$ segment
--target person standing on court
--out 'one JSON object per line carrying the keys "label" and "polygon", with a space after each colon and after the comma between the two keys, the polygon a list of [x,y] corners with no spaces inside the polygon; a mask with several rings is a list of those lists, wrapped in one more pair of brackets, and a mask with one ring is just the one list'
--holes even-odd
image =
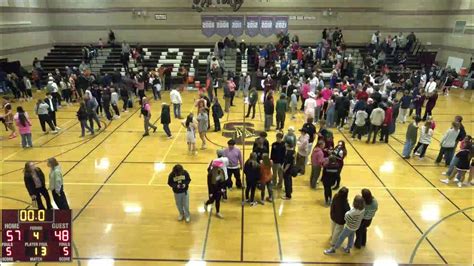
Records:
{"label": "person standing on court", "polygon": [[250,113],[252,109],[252,119],[256,118],[255,117],[255,109],[258,99],[258,93],[256,89],[254,88],[253,87],[250,91],[248,99],[248,108],[247,113],[245,117],[248,118],[250,114]]}
{"label": "person standing on court", "polygon": [[147,98],[145,97],[143,97],[141,102],[142,102],[141,112],[139,116],[141,118],[142,114],[143,115],[144,121],[144,131],[143,137],[148,136],[149,136],[149,128],[152,128],[154,133],[156,132],[157,128],[157,127],[150,123],[151,115],[151,108]]}
{"label": "person standing on court", "polygon": [[294,169],[295,165],[295,153],[294,148],[287,144],[286,145],[286,151],[285,158],[283,163],[284,181],[285,191],[285,195],[281,197],[284,200],[291,200],[292,196],[292,179],[297,170]]}
{"label": "person standing on court", "polygon": [[458,122],[452,122],[452,123],[451,127],[447,130],[440,142],[440,150],[438,155],[435,161],[436,164],[439,164],[444,156],[445,164],[447,166],[449,166],[454,155],[456,144],[457,138],[459,134],[460,123]]}
{"label": "person standing on court", "polygon": [[170,98],[171,102],[173,105],[174,114],[175,118],[182,119],[181,116],[181,110],[182,100],[180,92],[175,88],[173,88],[170,92]]}
{"label": "person standing on court", "polygon": [[321,180],[323,184],[324,188],[324,197],[326,205],[326,206],[330,206],[331,205],[332,197],[332,188],[338,179],[340,174],[340,164],[337,159],[336,155],[332,155],[328,157],[328,162],[324,164],[323,172],[322,175]]}
{"label": "person standing on court", "polygon": [[185,170],[182,165],[176,164],[173,168],[171,172],[168,177],[168,184],[172,189],[174,193],[175,203],[176,201],[176,206],[179,212],[178,221],[185,219],[186,223],[190,223],[189,200],[189,192],[188,194],[189,185],[191,181],[189,173]]}
{"label": "person standing on court", "polygon": [[378,132],[380,130],[385,118],[385,112],[382,108],[382,104],[378,104],[380,105],[371,112],[369,120],[370,120],[370,125],[369,129],[368,136],[366,143],[369,143],[371,138],[372,134],[374,134],[373,137],[372,144],[374,144],[376,140]]}
{"label": "person standing on court", "polygon": [[214,123],[215,130],[213,131],[217,132],[221,130],[220,119],[221,118],[224,116],[224,113],[220,104],[217,98],[214,98],[213,100],[212,111],[212,115]]}
{"label": "person standing on court", "polygon": [[101,130],[101,126],[100,121],[97,115],[97,113],[98,103],[96,99],[89,90],[86,90],[84,99],[86,108],[86,110],[90,126],[90,127],[94,132],[94,121],[98,124],[98,128],[99,132]]}
{"label": "person standing on court", "polygon": [[305,173],[305,169],[306,159],[308,155],[308,150],[309,136],[308,136],[306,128],[301,128],[303,129],[300,129],[301,134],[297,141],[298,153],[297,151],[296,158],[296,167],[298,168],[298,172],[302,175],[306,174]]}
{"label": "person standing on court", "polygon": [[44,174],[40,168],[35,166],[32,162],[26,162],[24,170],[24,180],[25,186],[32,200],[32,201],[36,202],[38,209],[45,209],[42,201],[41,196],[43,196],[46,202],[47,209],[53,209],[51,202],[50,197],[46,188],[45,179]]}
{"label": "person standing on court", "polygon": [[346,247],[344,249],[344,253],[350,253],[350,249],[351,249],[354,242],[354,237],[355,233],[359,228],[363,218],[365,214],[365,206],[364,199],[360,195],[356,195],[354,199],[352,209],[345,213],[344,217],[345,223],[344,227],[340,234],[335,244],[330,248],[323,252],[327,255],[336,253],[336,251],[343,243],[346,238],[348,238],[348,242]]}
{"label": "person standing on court", "polygon": [[283,187],[282,186],[283,180],[283,166],[282,166],[284,161],[286,150],[285,144],[283,141],[283,133],[280,132],[276,134],[276,142],[272,143],[271,150],[270,159],[271,159],[273,163],[272,168],[272,176],[273,186],[279,188]]}
{"label": "person standing on court", "polygon": [[207,178],[207,182],[208,188],[209,198],[204,204],[204,209],[207,213],[208,209],[207,207],[215,202],[216,210],[216,216],[222,220],[223,216],[220,211],[220,201],[222,196],[226,197],[226,185],[227,181],[226,170],[226,165],[228,162],[227,158],[223,157],[223,153],[222,149],[217,151],[218,158],[212,161],[209,166],[207,170],[208,171]]}
{"label": "person standing on court", "polygon": [[402,153],[403,158],[405,159],[409,159],[411,154],[411,152],[417,140],[418,132],[418,125],[421,120],[419,117],[415,117],[413,122],[409,124],[407,130],[406,135],[406,139]]}
{"label": "person standing on court", "polygon": [[49,110],[49,105],[45,103],[43,99],[38,99],[38,100],[35,107],[35,112],[38,116],[39,121],[43,132],[44,134],[48,134],[48,131],[46,131],[46,122],[50,128],[50,132],[54,134],[58,132],[55,127],[50,117],[49,118],[49,113],[48,108]]}
{"label": "person standing on court", "polygon": [[256,188],[260,178],[260,167],[258,162],[257,161],[257,157],[256,153],[252,152],[249,157],[249,159],[245,162],[244,167],[244,172],[246,180],[245,198],[245,202],[249,203],[252,207],[258,204],[255,200],[255,194]]}
{"label": "person standing on court", "polygon": [[316,189],[318,181],[319,178],[325,161],[324,154],[323,150],[325,145],[324,141],[319,141],[315,147],[312,152],[311,159],[311,164],[312,168],[311,169],[310,182],[310,186],[312,189]]}
{"label": "person standing on court", "polygon": [[60,210],[70,210],[66,196],[64,192],[63,177],[60,166],[55,157],[47,159],[47,164],[50,168],[49,181],[49,191],[50,189],[55,203]]}
{"label": "person standing on court", "polygon": [[285,120],[286,116],[286,112],[288,108],[288,104],[286,99],[286,95],[282,93],[280,96],[279,100],[277,100],[275,108],[276,110],[276,130],[283,130],[284,128]]}
{"label": "person standing on court", "polygon": [[360,226],[356,233],[355,247],[359,249],[366,246],[367,236],[367,229],[370,225],[374,216],[378,209],[378,203],[376,199],[372,195],[370,190],[363,188],[362,191],[362,198],[364,199],[365,207],[364,215]]}
{"label": "person standing on court", "polygon": [[32,125],[27,112],[24,111],[23,107],[19,106],[17,106],[17,112],[14,116],[14,119],[19,132],[21,137],[21,142],[22,148],[31,148],[33,147],[32,140],[31,127]]}
{"label": "person standing on court", "polygon": [[48,114],[51,120],[54,125],[56,130],[60,130],[60,128],[58,126],[56,118],[56,112],[58,107],[58,103],[57,99],[52,96],[50,92],[46,93],[46,97],[44,101],[48,106]]}
{"label": "person standing on court", "polygon": [[[258,202],[263,205],[264,205],[264,201],[267,200],[268,202],[272,202],[273,200],[272,175],[272,169],[273,163],[270,159],[268,153],[264,153],[261,161],[260,162],[260,176],[261,200]],[[267,189],[269,194],[269,195],[265,200],[265,189]]]}
{"label": "person standing on court", "polygon": [[348,191],[349,191],[346,187],[342,187],[335,195],[331,204],[330,212],[331,222],[331,235],[330,246],[334,246],[340,234],[344,227],[345,221],[345,214],[350,210],[350,206],[348,202]]}
{"label": "person standing on court", "polygon": [[264,122],[264,129],[265,131],[269,131],[273,123],[273,115],[275,110],[274,103],[273,95],[272,91],[268,91],[270,92],[266,93],[264,104],[264,115],[265,113]]}
{"label": "person standing on court", "polygon": [[241,177],[240,174],[240,170],[243,166],[243,162],[241,150],[236,147],[235,146],[236,142],[232,139],[227,142],[228,146],[229,147],[224,150],[224,156],[228,158],[229,162],[229,166],[228,164],[227,169],[228,180],[227,187],[232,190],[233,184],[232,179],[232,175],[235,175],[236,183],[236,187],[239,189],[243,188],[242,187]]}

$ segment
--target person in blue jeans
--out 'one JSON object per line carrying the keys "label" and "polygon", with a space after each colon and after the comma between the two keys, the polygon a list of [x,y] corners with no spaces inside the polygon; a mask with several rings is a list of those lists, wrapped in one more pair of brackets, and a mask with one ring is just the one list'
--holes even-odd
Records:
{"label": "person in blue jeans", "polygon": [[409,159],[412,151],[417,141],[418,127],[418,125],[421,120],[421,118],[417,116],[418,117],[415,117],[413,122],[408,125],[406,136],[406,139],[403,150],[402,155],[404,159]]}
{"label": "person in blue jeans", "polygon": [[[441,174],[450,177],[455,168],[456,165],[458,161],[458,159],[455,155],[452,159],[447,171],[446,171]],[[460,148],[462,150],[464,146],[468,143],[472,143],[472,137],[469,135],[468,135],[464,138],[465,139],[461,141]]]}
{"label": "person in blue jeans", "polygon": [[343,248],[345,253],[350,253],[350,249],[353,247],[355,234],[359,228],[364,217],[365,211],[365,205],[364,200],[361,195],[357,195],[354,199],[352,209],[345,213],[345,218],[344,216],[345,223],[344,227],[337,240],[334,246],[324,251],[324,254],[328,255],[336,253],[336,251],[342,244],[347,237],[348,239],[347,247]]}

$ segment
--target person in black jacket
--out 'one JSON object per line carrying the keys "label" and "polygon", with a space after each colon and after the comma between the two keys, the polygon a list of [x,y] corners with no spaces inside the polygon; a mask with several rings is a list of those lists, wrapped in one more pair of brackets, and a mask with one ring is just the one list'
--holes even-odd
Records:
{"label": "person in black jacket", "polygon": [[[249,155],[249,159],[245,162],[243,171],[246,177],[246,180],[247,186],[245,190],[245,202],[250,203],[251,206],[254,206],[258,204],[255,200],[255,192],[257,185],[257,184],[260,179],[260,168],[259,164],[257,160],[257,154],[253,152]],[[249,196],[250,193],[250,198]]]}
{"label": "person in black jacket", "polygon": [[37,167],[31,162],[26,162],[24,170],[24,182],[27,190],[32,200],[37,202],[38,209],[45,209],[41,198],[41,194],[45,198],[46,204],[47,209],[53,209],[50,198],[45,183],[45,177],[41,169]]}
{"label": "person in black jacket", "polygon": [[330,242],[331,246],[334,246],[338,238],[344,227],[345,221],[345,213],[350,210],[350,206],[348,200],[348,190],[346,187],[342,187],[335,195],[333,200],[331,204],[330,212],[330,216],[332,221],[331,232],[331,238]]}
{"label": "person in black jacket", "polygon": [[292,180],[294,172],[295,162],[295,152],[293,148],[287,144],[286,145],[286,151],[284,161],[282,166],[283,166],[284,177],[285,195],[281,197],[284,200],[291,200],[292,194]]}
{"label": "person in black jacket", "polygon": [[170,109],[170,106],[166,103],[164,102],[163,101],[162,106],[160,121],[163,126],[163,130],[164,130],[169,140],[170,139],[172,138],[171,130],[170,132],[169,124],[171,123]]}
{"label": "person in black jacket", "polygon": [[336,124],[338,127],[338,129],[343,129],[345,123],[345,119],[346,119],[349,113],[350,105],[350,101],[347,95],[347,92],[343,92],[343,96],[336,99],[335,107],[337,114],[337,120]]}
{"label": "person in black jacket", "polygon": [[324,195],[326,206],[330,206],[332,199],[332,187],[336,182],[340,173],[340,164],[337,159],[338,158],[334,155],[330,155],[332,156],[329,156],[327,164],[324,165],[322,176],[321,180],[324,186]]}
{"label": "person in black jacket", "polygon": [[212,111],[212,115],[214,123],[215,129],[214,131],[217,132],[221,130],[220,120],[224,115],[222,108],[216,97],[213,100]]}
{"label": "person in black jacket", "polygon": [[273,94],[271,90],[269,90],[266,94],[265,100],[264,103],[264,111],[265,115],[264,124],[264,129],[265,131],[269,131],[273,123],[273,119],[274,109],[275,111],[274,105]]}
{"label": "person in black jacket", "polygon": [[265,153],[269,154],[270,152],[268,139],[267,141],[267,133],[265,132],[261,132],[259,135],[259,137],[255,139],[252,150],[253,153],[254,151],[257,155],[257,159],[258,163],[262,158],[262,155]]}
{"label": "person in black jacket", "polygon": [[92,135],[94,134],[94,132],[92,128],[91,129],[87,123],[88,116],[86,110],[85,104],[84,101],[81,101],[80,103],[80,107],[77,112],[77,117],[80,123],[81,129],[81,137],[84,137],[85,135],[85,129],[89,130]]}
{"label": "person in black jacket", "polygon": [[178,211],[179,212],[178,221],[185,219],[186,223],[190,223],[189,200],[189,195],[188,191],[191,180],[188,172],[183,169],[182,165],[176,164],[173,168],[172,172],[169,175],[168,180],[168,184],[172,189],[174,193],[175,200]]}
{"label": "person in black jacket", "polygon": [[277,186],[277,189],[281,189],[283,180],[283,168],[282,166],[284,161],[286,150],[285,144],[283,141],[283,134],[280,132],[276,134],[276,142],[272,143],[270,159],[271,159],[273,163],[272,167],[273,177],[272,175],[273,186]]}

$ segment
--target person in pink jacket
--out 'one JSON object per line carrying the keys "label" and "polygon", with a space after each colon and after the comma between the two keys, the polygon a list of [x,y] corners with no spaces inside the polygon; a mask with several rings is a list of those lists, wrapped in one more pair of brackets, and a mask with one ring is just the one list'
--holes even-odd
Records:
{"label": "person in pink jacket", "polygon": [[31,125],[32,125],[29,119],[28,115],[21,106],[17,106],[17,112],[14,116],[14,120],[21,136],[21,143],[23,148],[28,148],[33,147],[32,142],[31,129]]}
{"label": "person in pink jacket", "polygon": [[304,111],[304,107],[306,99],[309,97],[309,93],[311,88],[310,89],[309,79],[305,81],[305,82],[301,87],[300,95],[301,95],[302,104],[300,110],[303,111]]}
{"label": "person in pink jacket", "polygon": [[325,146],[325,142],[321,140],[320,140],[315,147],[312,152],[311,158],[311,162],[312,166],[310,180],[310,186],[312,189],[316,189],[318,179],[319,179],[323,165],[324,165],[325,159],[323,150]]}

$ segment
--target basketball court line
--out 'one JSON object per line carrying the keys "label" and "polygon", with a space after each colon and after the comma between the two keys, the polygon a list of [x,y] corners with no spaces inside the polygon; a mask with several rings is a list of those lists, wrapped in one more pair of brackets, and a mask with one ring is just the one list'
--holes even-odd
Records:
{"label": "basketball court line", "polygon": [[[365,188],[370,189],[382,189],[405,190],[437,190],[440,188],[432,187],[400,187],[392,186],[394,187],[378,186],[344,186],[350,189],[361,189]],[[136,183],[108,183],[103,186],[136,187],[144,186],[161,187],[170,187],[166,184],[158,184]],[[65,185],[72,186],[98,186],[104,184],[100,182],[64,182]],[[455,186],[443,188],[441,189],[445,190],[474,190],[474,186],[467,188],[459,188]],[[21,185],[25,182],[18,181],[2,181],[0,184],[11,185]],[[302,188],[308,188],[308,185],[293,185],[293,187]],[[192,187],[207,187],[207,185],[193,184]],[[320,189],[315,190],[319,191]]]}
{"label": "basketball court line", "polygon": [[[407,160],[404,160],[412,169],[434,188],[445,198],[457,209],[460,210],[461,208],[456,204],[439,189],[440,188],[436,186],[427,178]],[[396,150],[388,143],[387,143],[390,148],[398,155],[401,157],[403,156]],[[472,223],[473,221],[474,220],[470,217],[464,212],[463,211],[464,216],[468,218]]]}
{"label": "basketball court line", "polygon": [[[171,144],[168,148],[162,159],[159,163],[161,163],[163,164],[172,149],[172,148],[176,142],[184,127],[180,122],[181,126],[178,132],[174,137],[173,135],[173,140]],[[148,185],[151,185],[155,179],[156,178],[156,174],[155,172],[150,180],[149,179]],[[193,106],[189,112],[189,113],[193,112],[194,108],[195,108],[194,105]],[[199,137],[196,137],[196,143],[198,138]],[[208,123],[210,123],[209,120],[209,116],[208,119]],[[197,142],[195,145],[196,146]],[[171,114],[170,115],[171,117]],[[197,150],[197,147],[196,148]]]}
{"label": "basketball court line", "polygon": [[[402,211],[412,223],[422,236],[423,235],[423,231],[416,223],[413,219],[408,213],[403,206],[397,199],[390,190],[391,189],[387,188],[385,184],[372,167],[368,164],[366,160],[360,153],[353,145],[353,144],[342,131],[341,133],[343,137],[346,141],[354,150],[361,159],[362,159],[369,169],[383,186],[385,187],[385,189]],[[427,238],[426,239],[427,241],[437,254],[442,260],[445,264],[449,264],[431,241]]]}

